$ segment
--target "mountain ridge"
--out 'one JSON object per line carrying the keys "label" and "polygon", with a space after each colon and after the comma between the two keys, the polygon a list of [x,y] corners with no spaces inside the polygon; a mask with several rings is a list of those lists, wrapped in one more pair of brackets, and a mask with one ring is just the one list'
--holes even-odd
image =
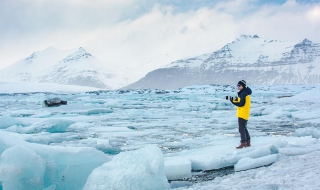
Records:
{"label": "mountain ridge", "polygon": [[136,82],[123,88],[124,89],[156,88],[163,89],[179,88],[190,85],[213,84],[234,84],[238,81],[244,79],[251,84],[311,84],[320,83],[320,43],[314,43],[306,38],[297,43],[291,42],[287,42],[276,40],[266,40],[261,38],[257,35],[242,35],[230,43],[228,43],[220,49],[211,53],[204,54],[194,57],[175,61],[165,66],[150,72],[143,78]]}
{"label": "mountain ridge", "polygon": [[53,83],[72,85],[88,86],[97,88],[112,89],[131,89],[151,88],[168,89],[179,88],[190,85],[215,84],[233,84],[240,80],[245,79],[250,84],[311,84],[320,83],[320,44],[312,41],[306,38],[296,42],[287,42],[279,40],[269,40],[261,38],[257,35],[242,35],[229,43],[227,43],[218,50],[185,59],[180,59],[146,73],[147,70],[142,71],[147,74],[135,82],[130,83],[135,78],[131,76],[135,72],[139,72],[132,69],[121,70],[115,67],[112,67],[118,70],[109,69],[107,64],[101,62],[82,47],[76,49],[66,50],[60,50],[53,47],[49,47],[45,50],[34,52],[27,57],[16,62],[0,71],[0,81],[19,81],[30,82]]}
{"label": "mountain ridge", "polygon": [[118,88],[117,84],[114,80],[122,80],[115,71],[107,69],[105,65],[97,60],[94,56],[89,53],[82,47],[70,50],[59,50],[53,47],[50,47],[42,51],[35,52],[26,58],[19,61],[5,68],[0,71],[0,77],[1,81],[15,82],[20,81],[29,82],[52,83],[71,85],[87,86],[92,87],[109,89]]}

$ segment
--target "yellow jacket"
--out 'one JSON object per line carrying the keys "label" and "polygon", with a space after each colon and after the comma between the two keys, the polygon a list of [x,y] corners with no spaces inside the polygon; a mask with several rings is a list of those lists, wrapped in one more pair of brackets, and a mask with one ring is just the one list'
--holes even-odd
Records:
{"label": "yellow jacket", "polygon": [[237,106],[237,117],[242,118],[246,120],[250,119],[249,118],[250,113],[251,101],[250,96],[252,92],[250,88],[248,87],[245,88],[239,92],[238,93],[238,98],[235,100],[230,101],[235,105]]}

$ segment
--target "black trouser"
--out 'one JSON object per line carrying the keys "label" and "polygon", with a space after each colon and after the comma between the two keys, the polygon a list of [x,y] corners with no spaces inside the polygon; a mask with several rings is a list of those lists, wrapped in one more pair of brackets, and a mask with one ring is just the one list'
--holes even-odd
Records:
{"label": "black trouser", "polygon": [[247,127],[247,120],[246,120],[242,118],[238,118],[239,130],[239,131],[241,138],[241,143],[244,143],[248,141],[249,139],[250,141],[250,136],[249,134],[246,125]]}

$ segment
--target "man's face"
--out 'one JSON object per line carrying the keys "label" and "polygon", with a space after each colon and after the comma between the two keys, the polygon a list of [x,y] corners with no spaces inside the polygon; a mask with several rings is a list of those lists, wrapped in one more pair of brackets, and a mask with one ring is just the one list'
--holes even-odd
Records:
{"label": "man's face", "polygon": [[239,91],[240,89],[240,92],[243,88],[243,86],[238,84],[237,86]]}

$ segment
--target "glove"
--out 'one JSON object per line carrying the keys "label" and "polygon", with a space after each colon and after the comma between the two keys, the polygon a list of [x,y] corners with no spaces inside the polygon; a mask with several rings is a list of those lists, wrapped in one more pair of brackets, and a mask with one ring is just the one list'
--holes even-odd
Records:
{"label": "glove", "polygon": [[233,97],[230,97],[230,101],[233,102]]}

